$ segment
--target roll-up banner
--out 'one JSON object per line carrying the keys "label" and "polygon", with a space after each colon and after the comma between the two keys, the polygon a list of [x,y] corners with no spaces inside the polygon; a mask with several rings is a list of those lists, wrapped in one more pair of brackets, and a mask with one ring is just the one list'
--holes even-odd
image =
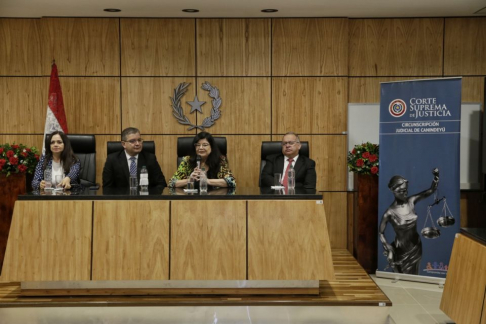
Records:
{"label": "roll-up banner", "polygon": [[380,154],[378,244],[378,272],[445,278],[446,277],[455,234],[459,232],[460,220],[460,152],[461,78],[439,79],[381,83],[380,115]]}

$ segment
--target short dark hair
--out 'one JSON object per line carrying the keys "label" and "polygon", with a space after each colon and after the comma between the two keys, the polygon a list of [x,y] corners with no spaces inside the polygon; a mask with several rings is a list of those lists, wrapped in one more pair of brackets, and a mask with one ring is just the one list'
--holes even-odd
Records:
{"label": "short dark hair", "polygon": [[128,135],[135,134],[140,134],[140,130],[134,127],[129,127],[125,129],[124,129],[121,134],[121,140],[125,142],[128,136]]}

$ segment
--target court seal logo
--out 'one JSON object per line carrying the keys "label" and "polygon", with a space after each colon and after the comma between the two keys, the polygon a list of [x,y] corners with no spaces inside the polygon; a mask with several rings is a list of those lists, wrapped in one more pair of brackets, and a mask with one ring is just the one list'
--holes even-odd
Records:
{"label": "court seal logo", "polygon": [[396,118],[403,116],[406,113],[407,107],[406,103],[403,100],[399,99],[394,99],[389,105],[389,111],[391,115],[392,116]]}
{"label": "court seal logo", "polygon": [[[216,120],[220,118],[221,114],[220,108],[222,101],[220,97],[218,88],[214,87],[207,81],[201,85],[202,89],[209,92],[209,95],[212,99],[212,107],[210,112],[210,116],[204,119],[201,125],[196,125],[192,124],[184,113],[181,104],[181,100],[190,84],[184,82],[178,85],[174,90],[174,96],[170,97],[173,115],[180,124],[187,125],[189,126],[188,131],[196,128],[202,130],[212,126]],[[206,103],[198,99],[196,94],[194,101],[187,102],[192,106],[191,113],[195,111],[201,113],[203,112],[201,106]]]}

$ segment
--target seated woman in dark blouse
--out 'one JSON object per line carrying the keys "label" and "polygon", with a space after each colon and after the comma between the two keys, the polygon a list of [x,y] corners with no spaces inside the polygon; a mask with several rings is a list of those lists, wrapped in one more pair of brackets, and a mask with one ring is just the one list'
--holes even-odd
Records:
{"label": "seated woman in dark blouse", "polygon": [[36,190],[45,188],[44,170],[49,169],[53,180],[56,175],[61,176],[61,181],[59,185],[65,189],[70,189],[72,185],[78,184],[78,178],[80,171],[80,161],[74,154],[69,140],[63,132],[56,131],[51,134],[46,136],[45,147],[45,155],[42,155],[37,165],[32,183],[32,188]]}
{"label": "seated woman in dark blouse", "polygon": [[[193,142],[194,148],[190,156],[185,156],[182,161],[177,170],[169,182],[169,187],[173,188],[186,186],[189,178],[192,178],[198,181],[200,176],[201,170],[204,168],[206,172],[209,186],[218,187],[236,187],[236,181],[230,169],[226,157],[221,154],[211,134],[206,132],[201,132],[195,136]],[[196,160],[197,155],[201,156],[201,163],[199,168]]]}

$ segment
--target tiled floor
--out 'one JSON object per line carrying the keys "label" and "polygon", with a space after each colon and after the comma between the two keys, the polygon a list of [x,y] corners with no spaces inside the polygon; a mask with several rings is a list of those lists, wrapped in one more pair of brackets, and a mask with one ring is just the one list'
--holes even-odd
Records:
{"label": "tiled floor", "polygon": [[372,274],[373,279],[393,303],[389,313],[391,319],[397,324],[433,324],[438,323],[442,324],[455,322],[442,312],[439,308],[443,290],[436,284],[429,284],[406,281],[400,281],[394,282],[390,279],[378,278]]}

